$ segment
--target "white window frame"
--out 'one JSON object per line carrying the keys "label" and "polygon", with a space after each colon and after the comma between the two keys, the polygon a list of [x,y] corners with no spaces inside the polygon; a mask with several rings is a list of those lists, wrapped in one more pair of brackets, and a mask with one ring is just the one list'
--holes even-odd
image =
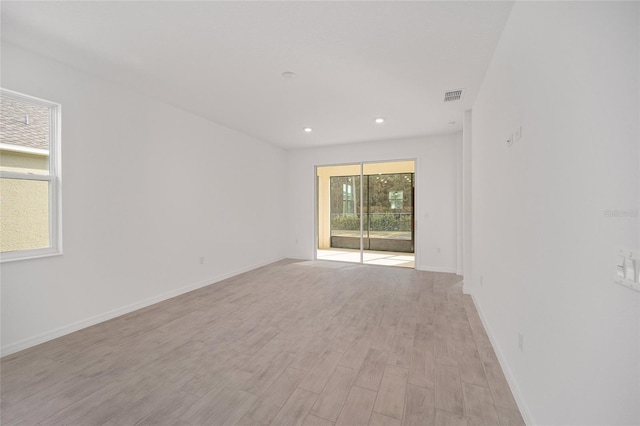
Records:
{"label": "white window frame", "polygon": [[49,175],[39,175],[30,173],[10,172],[0,171],[0,178],[45,181],[49,182],[49,247],[45,248],[19,250],[15,251],[0,253],[0,262],[6,262],[38,258],[63,254],[62,245],[61,190],[61,105],[53,102],[5,89],[0,87],[0,94],[4,97],[27,103],[44,106],[49,109]]}

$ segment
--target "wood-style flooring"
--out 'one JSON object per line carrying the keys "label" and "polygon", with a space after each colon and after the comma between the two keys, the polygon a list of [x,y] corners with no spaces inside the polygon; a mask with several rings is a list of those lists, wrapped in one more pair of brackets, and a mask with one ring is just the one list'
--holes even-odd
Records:
{"label": "wood-style flooring", "polygon": [[504,425],[524,424],[471,299],[461,293],[461,278],[452,274],[421,272],[410,269],[284,260],[140,310],[3,358],[1,362],[1,424],[6,425],[234,425]]}

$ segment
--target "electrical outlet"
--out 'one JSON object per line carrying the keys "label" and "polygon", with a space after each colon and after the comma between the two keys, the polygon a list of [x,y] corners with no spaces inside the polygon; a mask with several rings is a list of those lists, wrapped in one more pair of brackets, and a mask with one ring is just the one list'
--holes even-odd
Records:
{"label": "electrical outlet", "polygon": [[518,345],[520,352],[523,352],[524,350],[524,337],[522,333],[518,333]]}
{"label": "electrical outlet", "polygon": [[203,264],[205,263],[205,259],[202,255],[200,258],[199,256],[199,264]]}

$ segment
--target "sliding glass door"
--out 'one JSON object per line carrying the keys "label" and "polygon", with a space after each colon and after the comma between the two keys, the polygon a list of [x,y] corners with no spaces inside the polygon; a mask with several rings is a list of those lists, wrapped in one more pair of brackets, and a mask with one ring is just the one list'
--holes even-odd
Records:
{"label": "sliding glass door", "polygon": [[415,162],[407,161],[353,164],[347,165],[317,167],[318,242],[317,259],[395,266],[414,267],[414,192]]}

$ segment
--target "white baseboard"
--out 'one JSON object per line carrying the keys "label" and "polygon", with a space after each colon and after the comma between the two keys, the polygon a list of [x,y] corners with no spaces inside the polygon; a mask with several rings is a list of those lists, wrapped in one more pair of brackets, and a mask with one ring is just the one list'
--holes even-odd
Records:
{"label": "white baseboard", "polygon": [[454,273],[454,275],[457,271],[458,270],[454,267],[447,267],[427,266],[416,266],[416,270],[423,271],[433,272],[450,273]]}
{"label": "white baseboard", "polygon": [[279,258],[256,264],[181,287],[144,300],[111,310],[101,314],[63,326],[54,329],[4,346],[0,350],[0,356],[3,357],[48,341],[94,325],[134,311],[163,301],[183,294],[224,280],[232,277],[284,259],[284,256]]}
{"label": "white baseboard", "polygon": [[283,259],[288,259],[298,261],[310,261],[314,260],[313,258],[309,258],[293,256],[287,256]]}
{"label": "white baseboard", "polygon": [[471,294],[471,297],[494,350],[510,389],[512,393],[526,425],[533,425],[537,424],[523,396],[512,372],[502,352],[482,311],[473,294]]}

